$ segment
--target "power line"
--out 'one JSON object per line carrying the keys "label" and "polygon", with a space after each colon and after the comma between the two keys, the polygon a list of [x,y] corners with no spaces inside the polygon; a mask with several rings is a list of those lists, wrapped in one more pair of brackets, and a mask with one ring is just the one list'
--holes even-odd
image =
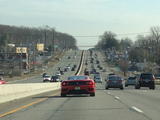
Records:
{"label": "power line", "polygon": [[[135,35],[148,34],[152,32],[140,32],[138,33],[119,33],[115,35],[117,36],[130,35]],[[75,35],[72,37],[102,37],[104,35]]]}

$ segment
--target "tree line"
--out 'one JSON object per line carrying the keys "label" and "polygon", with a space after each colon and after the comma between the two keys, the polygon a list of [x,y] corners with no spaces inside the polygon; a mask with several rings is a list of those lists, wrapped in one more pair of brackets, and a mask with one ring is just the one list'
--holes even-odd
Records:
{"label": "tree line", "polygon": [[32,46],[37,44],[38,43],[44,43],[45,47],[45,49],[50,50],[52,50],[56,48],[61,50],[66,49],[77,49],[76,43],[76,39],[72,36],[66,33],[62,33],[55,30],[55,29],[48,26],[40,27],[27,27],[21,26],[21,27],[6,25],[0,25],[0,51],[3,52],[4,52],[8,44],[15,44],[16,46],[25,45]]}
{"label": "tree line", "polygon": [[155,63],[159,65],[160,65],[160,27],[158,26],[153,26],[155,27],[151,27],[149,32],[145,35],[138,34],[136,39],[134,42],[129,38],[128,37],[126,38],[118,39],[116,34],[110,31],[106,31],[101,37],[100,40],[95,47],[95,48],[103,50],[114,49],[118,51],[121,51],[128,50],[129,58],[130,61],[135,62],[143,62],[145,61]]}
{"label": "tree line", "polygon": [[95,47],[95,48],[104,50],[111,49],[119,50],[123,50],[127,48],[132,46],[133,43],[131,39],[127,37],[126,38],[118,39],[116,33],[114,33],[110,31],[106,31],[100,38],[100,40]]}

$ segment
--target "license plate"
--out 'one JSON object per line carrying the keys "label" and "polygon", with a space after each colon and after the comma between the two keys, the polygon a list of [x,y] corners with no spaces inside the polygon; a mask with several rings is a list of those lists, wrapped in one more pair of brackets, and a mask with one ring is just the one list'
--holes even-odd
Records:
{"label": "license plate", "polygon": [[117,83],[117,81],[113,81],[113,83]]}
{"label": "license plate", "polygon": [[75,87],[75,90],[80,90],[80,87]]}
{"label": "license plate", "polygon": [[146,80],[144,81],[148,83],[150,80],[146,79],[144,79]]}

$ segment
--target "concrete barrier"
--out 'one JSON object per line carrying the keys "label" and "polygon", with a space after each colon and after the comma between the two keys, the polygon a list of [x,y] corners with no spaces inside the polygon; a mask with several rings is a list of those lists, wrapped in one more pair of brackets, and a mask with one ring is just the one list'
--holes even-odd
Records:
{"label": "concrete barrier", "polygon": [[31,83],[27,84],[8,84],[0,85],[0,103],[8,102],[14,100],[22,98],[29,96],[30,96],[46,92],[54,90],[56,90],[60,89],[60,83]]}

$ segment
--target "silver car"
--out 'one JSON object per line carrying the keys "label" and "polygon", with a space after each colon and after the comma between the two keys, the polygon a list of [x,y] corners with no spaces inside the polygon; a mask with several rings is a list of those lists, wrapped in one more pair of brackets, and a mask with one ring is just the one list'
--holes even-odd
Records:
{"label": "silver car", "polygon": [[108,77],[106,81],[105,89],[114,88],[119,88],[123,90],[125,86],[125,82],[123,78],[119,76],[115,75],[112,75],[108,76]]}
{"label": "silver car", "polygon": [[95,74],[94,77],[94,81],[97,83],[102,83],[102,79],[100,74]]}
{"label": "silver car", "polygon": [[136,82],[136,77],[129,77],[125,82],[125,87],[129,86],[130,85],[135,86]]}

